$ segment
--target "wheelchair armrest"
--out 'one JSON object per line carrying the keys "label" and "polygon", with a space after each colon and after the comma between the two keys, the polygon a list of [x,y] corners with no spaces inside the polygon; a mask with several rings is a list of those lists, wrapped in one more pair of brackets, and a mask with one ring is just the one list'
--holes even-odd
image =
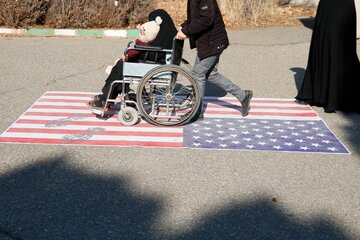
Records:
{"label": "wheelchair armrest", "polygon": [[152,46],[138,45],[134,45],[134,47],[136,50],[145,51],[159,51],[164,50],[160,47],[156,46]]}
{"label": "wheelchair armrest", "polygon": [[[140,53],[145,53],[145,55],[141,57],[140,61],[145,62],[152,63],[156,63],[165,62],[164,57],[165,59],[165,55],[170,53],[173,51],[170,49],[163,49],[162,47],[156,46],[137,45],[131,46],[130,46],[124,50],[124,56],[127,56],[127,54],[130,50],[134,50]],[[150,56],[149,58],[149,54],[150,52],[155,54]]]}
{"label": "wheelchair armrest", "polygon": [[127,47],[128,48],[133,44],[135,43],[135,40],[131,40],[133,41],[128,42]]}
{"label": "wheelchair armrest", "polygon": [[124,50],[124,55],[126,55],[129,50],[134,50],[142,52],[156,52],[171,53],[171,49],[164,49],[160,47],[154,46],[147,46],[139,45],[136,45],[128,47]]}

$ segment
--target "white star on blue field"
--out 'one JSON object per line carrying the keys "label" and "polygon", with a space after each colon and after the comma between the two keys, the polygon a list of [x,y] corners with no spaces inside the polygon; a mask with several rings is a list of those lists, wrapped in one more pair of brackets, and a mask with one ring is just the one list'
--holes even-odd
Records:
{"label": "white star on blue field", "polygon": [[253,150],[275,151],[286,152],[305,152],[328,153],[350,153],[327,127],[321,120],[311,121],[289,120],[272,120],[250,119],[219,119],[209,118],[198,122],[185,126],[184,131],[184,147],[195,148],[222,149]]}

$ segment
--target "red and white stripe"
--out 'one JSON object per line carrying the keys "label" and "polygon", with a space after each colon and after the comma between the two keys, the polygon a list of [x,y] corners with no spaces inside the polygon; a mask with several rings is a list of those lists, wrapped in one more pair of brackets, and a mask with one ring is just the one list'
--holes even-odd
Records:
{"label": "red and white stripe", "polygon": [[[116,146],[143,146],[179,148],[183,147],[183,127],[160,127],[152,125],[142,120],[140,123],[133,126],[124,126],[117,120],[116,109],[114,109],[114,114],[108,118],[100,118],[91,113],[90,109],[87,103],[95,93],[67,92],[47,92],[37,101],[13,124],[3,133],[0,136],[0,142],[14,143],[45,144],[56,144]],[[253,118],[299,120],[321,120],[311,107],[297,104],[292,99],[260,99],[254,98],[251,103],[251,110],[247,118]],[[204,106],[206,106],[205,118],[241,118],[241,104],[234,98],[225,97],[221,98],[208,97],[204,99]]]}
{"label": "red and white stripe", "polygon": [[47,92],[36,102],[11,126],[0,137],[0,142],[51,144],[62,144],[118,146],[144,146],[167,147],[183,147],[183,131],[182,127],[160,127],[154,126],[142,120],[139,124],[132,126],[123,126],[117,119],[116,114],[108,118],[99,118],[95,115],[91,113],[90,108],[87,104],[89,99],[97,93],[64,92]]}
{"label": "red and white stripe", "polygon": [[[294,99],[281,99],[259,98],[253,98],[251,102],[249,114],[246,118],[255,119],[267,119],[290,120],[320,120],[320,118],[316,112],[308,105],[302,105],[295,102]],[[224,97],[220,98],[212,97],[206,97],[204,102],[205,112],[204,116],[208,118],[242,118],[241,113],[242,109],[241,104],[236,98],[232,97]]]}

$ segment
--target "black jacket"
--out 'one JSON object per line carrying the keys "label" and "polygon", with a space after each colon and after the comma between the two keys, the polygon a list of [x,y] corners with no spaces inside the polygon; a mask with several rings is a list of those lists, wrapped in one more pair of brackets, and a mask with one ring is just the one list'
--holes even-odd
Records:
{"label": "black jacket", "polygon": [[222,16],[216,0],[188,0],[187,5],[187,20],[181,25],[183,33],[190,39],[190,48],[197,48],[199,58],[203,59],[211,56],[220,55],[224,49],[228,48],[229,42]]}

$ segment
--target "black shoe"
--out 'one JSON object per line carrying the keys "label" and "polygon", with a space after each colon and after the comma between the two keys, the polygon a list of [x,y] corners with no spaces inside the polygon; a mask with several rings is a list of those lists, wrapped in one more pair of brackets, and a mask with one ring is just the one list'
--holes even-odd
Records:
{"label": "black shoe", "polygon": [[242,105],[242,116],[244,117],[248,115],[250,108],[250,102],[253,95],[253,92],[250,90],[245,90],[245,98],[241,101],[240,101]]}
{"label": "black shoe", "polygon": [[93,96],[91,99],[91,101],[97,101],[104,98],[102,94],[100,94]]}
{"label": "black shoe", "polygon": [[295,102],[298,104],[305,105],[309,105],[309,101],[307,100],[301,100],[295,99]]}
{"label": "black shoe", "polygon": [[87,104],[92,107],[99,108],[104,108],[105,104],[105,101],[101,99],[97,99],[99,100],[91,101]]}

